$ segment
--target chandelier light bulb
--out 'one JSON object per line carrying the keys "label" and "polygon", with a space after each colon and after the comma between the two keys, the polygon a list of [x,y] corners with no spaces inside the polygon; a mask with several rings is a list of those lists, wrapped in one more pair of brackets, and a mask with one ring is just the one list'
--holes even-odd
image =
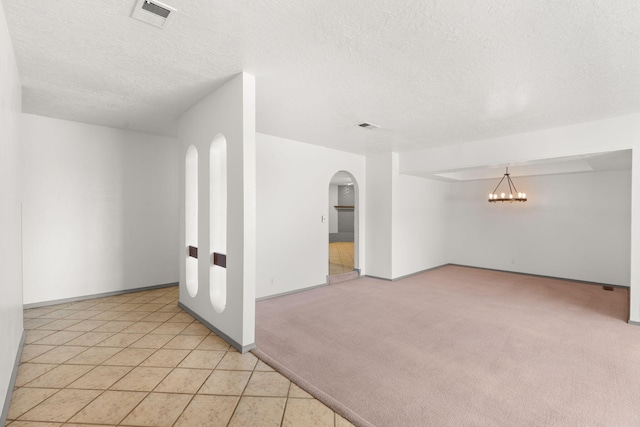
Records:
{"label": "chandelier light bulb", "polygon": [[505,198],[505,193],[501,193],[501,198]]}

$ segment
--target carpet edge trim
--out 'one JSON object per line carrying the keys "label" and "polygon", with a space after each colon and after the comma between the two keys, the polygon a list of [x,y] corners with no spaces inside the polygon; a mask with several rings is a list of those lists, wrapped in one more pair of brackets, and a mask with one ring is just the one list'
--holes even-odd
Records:
{"label": "carpet edge trim", "polygon": [[277,371],[305,391],[337,413],[358,427],[376,427],[361,416],[350,409],[331,396],[314,386],[294,372],[259,349],[260,348],[256,348],[251,351],[254,355]]}

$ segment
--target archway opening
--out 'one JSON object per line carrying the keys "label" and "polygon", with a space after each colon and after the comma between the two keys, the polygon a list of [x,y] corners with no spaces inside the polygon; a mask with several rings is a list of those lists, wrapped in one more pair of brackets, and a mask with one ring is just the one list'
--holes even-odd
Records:
{"label": "archway opening", "polygon": [[329,185],[329,203],[328,210],[329,234],[328,238],[329,244],[329,253],[328,274],[331,276],[353,272],[358,266],[357,258],[358,248],[358,187],[354,177],[347,171],[338,171],[332,178]]}

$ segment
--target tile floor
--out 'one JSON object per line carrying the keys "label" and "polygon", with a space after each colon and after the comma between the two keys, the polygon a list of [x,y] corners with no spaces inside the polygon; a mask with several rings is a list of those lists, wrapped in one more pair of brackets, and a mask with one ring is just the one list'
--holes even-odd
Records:
{"label": "tile floor", "polygon": [[329,275],[347,273],[354,270],[354,242],[334,242],[329,244]]}
{"label": "tile floor", "polygon": [[26,340],[9,411],[8,425],[12,427],[105,426],[242,426],[321,426],[344,427],[353,425],[249,353],[242,355],[177,306],[178,292],[177,286],[147,291],[25,310]]}

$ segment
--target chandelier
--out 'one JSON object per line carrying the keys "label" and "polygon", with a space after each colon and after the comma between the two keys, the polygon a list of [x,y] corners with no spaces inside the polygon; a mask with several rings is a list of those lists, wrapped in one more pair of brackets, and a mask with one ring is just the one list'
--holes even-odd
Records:
{"label": "chandelier", "polygon": [[[489,194],[488,202],[526,202],[527,200],[526,193],[517,192],[515,185],[510,177],[508,167],[506,167],[506,171],[504,175],[496,187],[491,194]],[[505,177],[509,188],[509,193],[502,192],[498,194],[497,191],[498,189],[505,179]]]}

